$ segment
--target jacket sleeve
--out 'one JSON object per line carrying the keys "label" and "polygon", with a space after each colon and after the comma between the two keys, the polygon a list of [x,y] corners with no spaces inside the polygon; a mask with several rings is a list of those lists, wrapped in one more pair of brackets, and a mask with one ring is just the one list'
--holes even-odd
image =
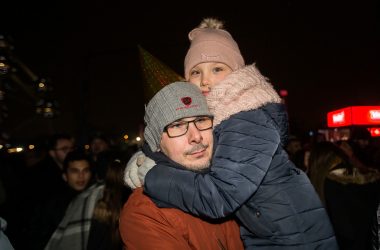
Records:
{"label": "jacket sleeve", "polygon": [[[153,205],[153,203],[147,205],[147,202],[143,201],[138,201],[131,204],[127,203],[121,211],[119,225],[119,229],[122,240],[125,247],[130,250],[150,249],[165,250],[176,250],[181,249],[190,250],[190,248],[184,237],[180,234],[181,230],[181,225],[171,225],[165,217],[161,213],[159,209]],[[140,197],[137,199],[141,199],[141,195]],[[136,200],[133,197],[132,200]]]}
{"label": "jacket sleeve", "polygon": [[218,126],[215,132],[218,139],[214,144],[215,150],[210,171],[206,174],[192,172],[187,170],[171,168],[163,165],[158,165],[148,172],[145,182],[145,190],[155,201],[158,206],[168,203],[185,211],[196,215],[217,218],[224,217],[232,213],[249,199],[256,191],[267,172],[273,157],[280,143],[280,136],[275,126],[261,109],[235,114]]}

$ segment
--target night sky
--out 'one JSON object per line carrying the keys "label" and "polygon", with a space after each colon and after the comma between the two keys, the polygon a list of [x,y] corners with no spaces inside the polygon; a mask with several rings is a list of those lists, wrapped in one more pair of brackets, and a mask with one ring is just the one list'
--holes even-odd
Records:
{"label": "night sky", "polygon": [[69,1],[51,2],[28,1],[3,3],[0,7],[0,32],[12,38],[13,53],[36,74],[50,79],[54,95],[60,106],[61,114],[55,119],[42,118],[34,114],[34,101],[15,83],[6,97],[10,117],[0,126],[13,138],[29,138],[54,132],[66,131],[78,136],[88,135],[98,130],[114,137],[127,133],[132,135],[137,132],[141,124],[144,111],[143,91],[137,45],[140,45],[179,74],[183,73],[183,60],[189,45],[187,34],[205,17],[216,17],[225,21],[225,27],[237,41],[247,64],[255,63],[262,73],[269,78],[277,90],[284,89],[288,90],[287,102],[292,133],[304,133],[310,129],[326,128],[326,112],[352,105],[380,105],[380,10],[378,1],[273,1],[249,1],[252,6],[247,6],[247,1],[222,2],[210,1],[172,4],[143,1],[135,3],[128,1]]}

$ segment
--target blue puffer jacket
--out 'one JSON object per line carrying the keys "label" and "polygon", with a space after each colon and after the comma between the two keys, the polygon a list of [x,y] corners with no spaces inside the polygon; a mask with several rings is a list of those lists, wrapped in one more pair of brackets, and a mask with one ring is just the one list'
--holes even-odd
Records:
{"label": "blue puffer jacket", "polygon": [[333,230],[327,214],[307,176],[290,161],[283,147],[287,132],[287,118],[286,111],[270,84],[260,74],[254,66],[249,66],[234,73],[218,85],[214,93],[210,92],[209,104],[211,112],[215,115],[214,142],[214,153],[209,173],[196,173],[182,169],[169,167],[161,161],[147,174],[145,181],[145,191],[156,200],[157,205],[170,204],[183,210],[202,217],[215,218],[225,217],[234,213],[241,224],[241,235],[246,249],[338,249]]}

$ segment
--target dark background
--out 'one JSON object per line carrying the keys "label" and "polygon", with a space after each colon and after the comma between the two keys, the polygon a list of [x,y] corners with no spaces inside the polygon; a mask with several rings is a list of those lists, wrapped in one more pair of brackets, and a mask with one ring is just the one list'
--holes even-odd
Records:
{"label": "dark background", "polygon": [[247,64],[255,62],[262,73],[270,79],[276,89],[288,89],[287,105],[290,116],[291,132],[297,134],[306,133],[309,129],[326,128],[326,112],[352,105],[380,105],[380,63],[379,59],[380,23],[379,1],[364,0],[360,1],[238,1],[218,2],[214,1],[166,3],[158,1],[93,1],[7,1],[0,4],[0,33],[11,36],[15,54],[37,75],[49,78],[54,89],[54,97],[60,105],[61,114],[57,118],[49,119],[35,115],[34,102],[17,83],[5,98],[10,114],[1,127],[13,138],[29,138],[59,131],[66,131],[78,136],[85,136],[99,130],[115,138],[126,133],[135,136],[141,126],[144,109],[143,91],[137,45],[142,47],[180,74],[183,72],[183,60],[189,44],[186,34],[205,17],[216,17],[225,21],[225,28],[232,34],[239,45]]}

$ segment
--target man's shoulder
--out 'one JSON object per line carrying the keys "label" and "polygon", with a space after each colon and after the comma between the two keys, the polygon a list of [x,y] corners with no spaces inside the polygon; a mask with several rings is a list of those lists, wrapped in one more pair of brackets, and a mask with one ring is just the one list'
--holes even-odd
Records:
{"label": "man's shoulder", "polygon": [[133,190],[132,194],[131,194],[126,202],[123,207],[121,213],[130,215],[138,213],[140,216],[145,214],[146,215],[152,215],[153,212],[158,213],[160,209],[156,206],[149,196],[148,196],[143,192],[143,188],[138,188],[134,190]]}
{"label": "man's shoulder", "polygon": [[142,188],[136,188],[133,192],[129,197],[126,203],[125,203],[121,212],[121,217],[132,219],[133,217],[137,217],[149,219],[171,221],[171,223],[177,223],[178,219],[183,217],[185,213],[178,209],[172,208],[161,208],[157,207],[155,203],[151,199],[151,198],[144,193]]}
{"label": "man's shoulder", "polygon": [[152,205],[153,203],[151,199],[143,192],[143,188],[135,188],[132,193],[129,197],[127,201],[124,206],[124,207],[135,206],[145,206]]}

